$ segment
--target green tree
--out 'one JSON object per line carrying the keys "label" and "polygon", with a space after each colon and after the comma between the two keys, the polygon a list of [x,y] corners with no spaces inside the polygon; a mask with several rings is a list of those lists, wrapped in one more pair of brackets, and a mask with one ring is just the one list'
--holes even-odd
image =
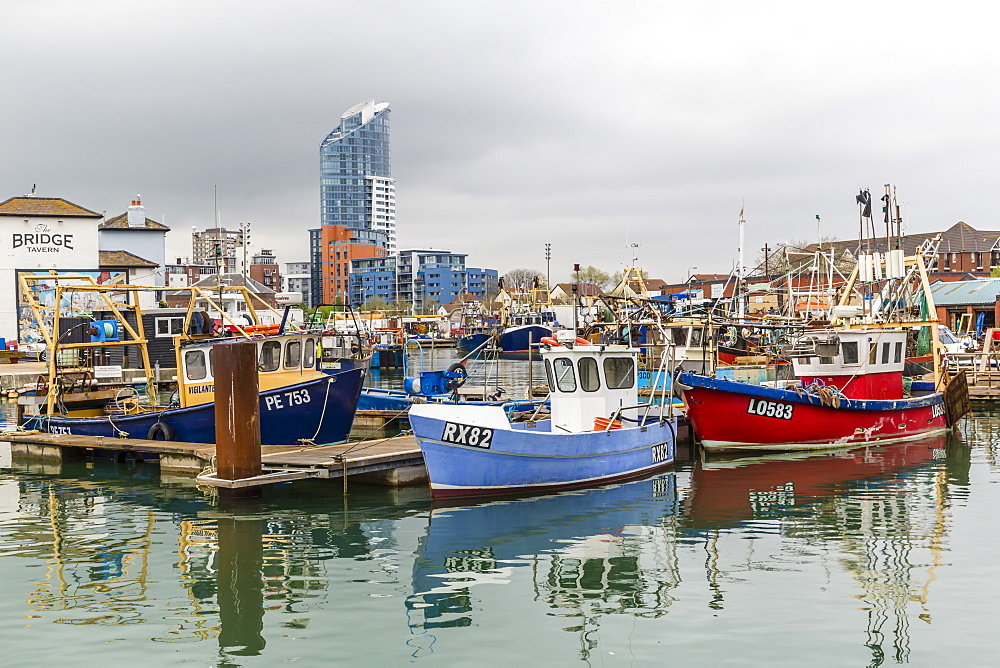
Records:
{"label": "green tree", "polygon": [[387,301],[379,297],[370,297],[362,306],[362,310],[369,311],[388,309],[390,305]]}
{"label": "green tree", "polygon": [[[607,290],[614,287],[613,276],[593,266],[582,267],[579,272],[573,272],[570,278],[570,282],[591,283],[596,285],[603,290]],[[620,271],[619,273],[619,281],[620,279]]]}

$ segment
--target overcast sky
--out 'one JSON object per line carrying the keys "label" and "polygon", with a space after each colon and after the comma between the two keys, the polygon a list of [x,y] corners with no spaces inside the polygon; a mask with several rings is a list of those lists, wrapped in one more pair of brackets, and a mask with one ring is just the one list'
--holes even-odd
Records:
{"label": "overcast sky", "polygon": [[737,259],[739,210],[745,199],[747,262],[766,243],[815,239],[820,214],[823,236],[857,237],[856,191],[868,186],[877,199],[885,183],[895,183],[911,232],[944,229],[960,219],[979,229],[1000,229],[995,217],[1000,125],[995,11],[984,3],[804,2],[453,1],[281,2],[3,0],[0,45],[6,94],[1,107],[0,200],[32,190],[117,216],[140,193],[149,217],[169,225],[168,255],[190,255],[190,228],[212,226],[215,187],[223,226],[252,222],[254,246],[275,249],[280,262],[308,259],[308,229],[319,226],[318,145],[348,107],[369,98],[390,103],[399,246],[445,248],[469,254],[470,266],[545,269],[544,243],[552,243],[552,280],[566,280],[574,262],[619,271],[637,248],[639,264],[655,277],[680,282],[690,271],[727,273]]}

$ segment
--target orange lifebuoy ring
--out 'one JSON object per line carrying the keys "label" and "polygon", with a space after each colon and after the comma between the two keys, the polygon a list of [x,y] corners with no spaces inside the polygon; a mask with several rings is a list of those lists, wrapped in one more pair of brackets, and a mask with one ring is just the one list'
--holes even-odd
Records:
{"label": "orange lifebuoy ring", "polygon": [[551,347],[555,347],[559,345],[558,341],[551,337],[543,337],[540,339],[540,343]]}
{"label": "orange lifebuoy ring", "polygon": [[581,337],[576,337],[575,341],[576,345],[583,345],[588,346],[592,345],[590,341]]}

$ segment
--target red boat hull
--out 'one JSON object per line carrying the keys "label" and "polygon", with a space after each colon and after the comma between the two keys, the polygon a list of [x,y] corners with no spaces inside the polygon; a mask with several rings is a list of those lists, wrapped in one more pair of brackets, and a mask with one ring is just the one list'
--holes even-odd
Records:
{"label": "red boat hull", "polygon": [[847,447],[863,444],[907,440],[948,431],[942,396],[894,401],[840,401],[840,407],[821,403],[814,397],[799,398],[794,392],[779,390],[764,391],[757,386],[712,380],[713,387],[685,387],[684,396],[693,430],[708,451],[737,451],[752,450],[775,451],[812,450]]}

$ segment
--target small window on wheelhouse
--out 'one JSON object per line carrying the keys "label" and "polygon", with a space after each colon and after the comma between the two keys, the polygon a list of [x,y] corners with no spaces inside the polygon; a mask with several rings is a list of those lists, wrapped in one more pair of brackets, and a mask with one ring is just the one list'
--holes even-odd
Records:
{"label": "small window on wheelhouse", "polygon": [[259,363],[259,370],[264,371],[274,371],[278,369],[281,357],[281,345],[279,341],[265,341],[261,348]]}
{"label": "small window on wheelhouse", "polygon": [[206,378],[208,374],[204,350],[192,350],[186,352],[184,357],[186,378],[189,380],[201,380]]}
{"label": "small window on wheelhouse", "polygon": [[634,360],[630,357],[610,357],[604,359],[604,369],[606,385],[610,389],[627,389],[633,387],[635,382],[634,365]]}
{"label": "small window on wheelhouse", "polygon": [[859,360],[858,353],[858,343],[856,342],[842,342],[841,347],[843,358],[843,364],[857,364]]}
{"label": "small window on wheelhouse", "polygon": [[903,342],[896,342],[894,349],[894,363],[898,364],[898,363],[902,362],[902,354]]}
{"label": "small window on wheelhouse", "polygon": [[600,389],[600,381],[597,361],[591,357],[583,357],[578,362],[578,368],[581,388],[585,391],[590,392],[596,391]]}
{"label": "small window on wheelhouse", "polygon": [[293,369],[299,368],[301,357],[301,342],[297,340],[292,340],[287,342],[285,350],[284,368]]}
{"label": "small window on wheelhouse", "polygon": [[877,353],[878,343],[870,343],[869,360],[869,365],[875,365],[877,362]]}
{"label": "small window on wheelhouse", "polygon": [[550,360],[546,359],[545,358],[544,363],[545,371],[548,385],[551,390],[555,389],[555,383],[551,366]]}
{"label": "small window on wheelhouse", "polygon": [[695,327],[691,329],[691,334],[690,347],[698,347],[702,345],[703,339],[703,329],[699,327]]}
{"label": "small window on wheelhouse", "polygon": [[890,357],[890,343],[885,341],[882,345],[882,349],[881,364],[888,364]]}
{"label": "small window on wheelhouse", "polygon": [[310,369],[315,368],[316,343],[313,338],[306,338],[304,345],[303,364],[303,368]]}
{"label": "small window on wheelhouse", "polygon": [[558,390],[562,392],[572,392],[576,390],[576,381],[572,361],[568,358],[557,358],[553,363],[553,370]]}

